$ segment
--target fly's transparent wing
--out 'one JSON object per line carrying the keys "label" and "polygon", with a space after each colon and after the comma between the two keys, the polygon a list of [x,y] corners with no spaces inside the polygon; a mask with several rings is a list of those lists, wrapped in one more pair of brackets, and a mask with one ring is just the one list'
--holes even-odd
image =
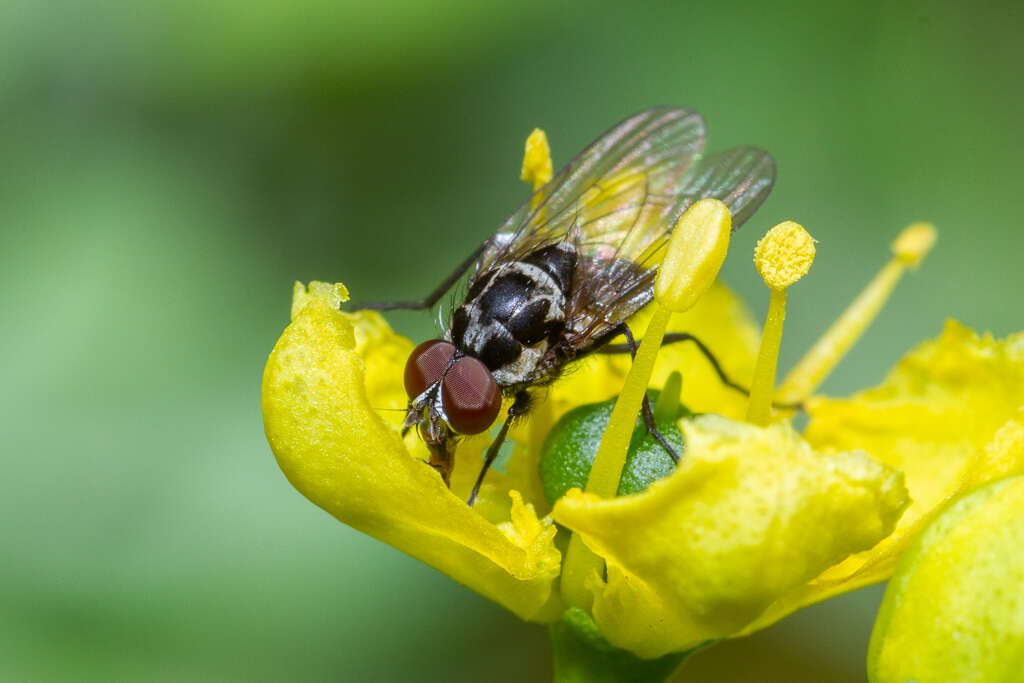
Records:
{"label": "fly's transparent wing", "polygon": [[569,314],[568,328],[575,338],[571,343],[583,353],[589,347],[603,342],[615,326],[626,320],[652,300],[656,270],[666,251],[672,228],[693,203],[704,198],[715,198],[727,205],[732,216],[732,230],[738,229],[766,199],[774,183],[775,169],[773,160],[766,151],[750,147],[734,149],[699,159],[677,185],[671,206],[656,211],[646,224],[643,241],[630,234],[625,242],[582,249],[568,306]]}
{"label": "fly's transparent wing", "polygon": [[706,128],[699,114],[685,109],[664,107],[645,110],[619,123],[591,144],[514,212],[485,247],[470,285],[498,264],[522,259],[542,247],[567,240],[577,249],[578,261],[567,309],[569,342],[581,353],[606,339],[608,332],[652,300],[655,271],[664,255],[670,233],[678,218],[697,200],[711,196],[725,202],[733,215],[733,230],[739,227],[765,199],[774,181],[774,165],[768,153],[750,147],[701,158]]}
{"label": "fly's transparent wing", "polygon": [[663,107],[645,110],[622,121],[592,143],[560,171],[507,219],[482,254],[476,273],[486,272],[497,263],[519,259],[542,247],[572,238],[585,248],[601,249],[608,245],[622,245],[632,233],[633,239],[626,249],[636,250],[644,241],[645,228],[655,209],[663,210],[671,205],[680,183],[704,145],[705,125],[699,114],[686,109]]}

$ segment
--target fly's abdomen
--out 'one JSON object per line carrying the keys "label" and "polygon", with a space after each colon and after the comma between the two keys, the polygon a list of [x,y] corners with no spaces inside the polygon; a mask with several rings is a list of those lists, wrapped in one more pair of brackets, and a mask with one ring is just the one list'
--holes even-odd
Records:
{"label": "fly's abdomen", "polygon": [[576,262],[576,251],[564,243],[535,251],[522,260],[508,262],[475,277],[464,304],[455,311],[449,333],[450,341],[462,352],[480,359],[491,371],[497,382],[503,386],[519,384],[533,379],[548,347],[564,329],[566,304]]}

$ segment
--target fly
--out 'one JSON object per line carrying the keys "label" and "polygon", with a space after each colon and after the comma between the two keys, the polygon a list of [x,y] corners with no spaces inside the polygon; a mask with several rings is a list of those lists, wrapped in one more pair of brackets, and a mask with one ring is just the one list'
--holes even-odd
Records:
{"label": "fly", "polygon": [[[498,435],[485,454],[484,464],[468,501],[471,505],[513,422],[528,413],[534,389],[557,380],[567,364],[596,352],[633,352],[636,345],[626,321],[653,299],[656,269],[664,255],[673,226],[694,201],[708,197],[721,200],[731,211],[733,231],[744,223],[768,196],[774,181],[774,163],[768,152],[747,146],[703,157],[706,131],[701,115],[683,108],[660,107],[642,111],[622,121],[593,142],[528,199],[434,291],[421,301],[354,306],[382,310],[430,308],[472,267],[465,299],[452,313],[443,338],[426,341],[413,350],[405,367],[404,382],[409,401],[402,434],[416,426],[431,453],[430,465],[449,483],[457,437],[484,432],[498,419],[503,396],[513,399]],[[708,348],[692,335],[667,334],[665,341],[692,341],[704,353],[723,382],[741,391],[746,390],[727,377]],[[646,427],[677,462],[678,456],[656,428],[647,398],[642,408]],[[608,344],[622,334],[626,345]]]}

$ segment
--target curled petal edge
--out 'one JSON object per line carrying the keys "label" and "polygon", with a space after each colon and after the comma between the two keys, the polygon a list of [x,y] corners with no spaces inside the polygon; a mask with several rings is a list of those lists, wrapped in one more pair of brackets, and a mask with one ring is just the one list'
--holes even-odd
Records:
{"label": "curled petal edge", "polygon": [[366,314],[341,314],[338,305],[348,297],[344,286],[313,282],[307,290],[297,283],[291,322],[278,341],[267,362],[262,385],[262,409],[266,435],[282,472],[300,493],[344,523],[406,552],[527,620],[554,621],[561,611],[551,587],[560,570],[560,553],[554,546],[555,529],[549,519],[538,519],[531,505],[523,503],[517,492],[512,492],[511,520],[501,525],[492,524],[447,489],[436,472],[411,455],[394,427],[379,416],[367,398],[366,378],[375,374],[357,350],[356,327]]}

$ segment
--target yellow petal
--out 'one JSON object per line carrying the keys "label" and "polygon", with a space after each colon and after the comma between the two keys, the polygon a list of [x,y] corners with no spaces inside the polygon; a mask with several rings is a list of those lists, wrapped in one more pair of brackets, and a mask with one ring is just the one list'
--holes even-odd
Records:
{"label": "yellow petal", "polygon": [[1024,602],[1021,598],[1021,587],[1024,583],[1024,477],[1015,477],[993,483],[950,504],[925,530],[905,552],[888,587],[872,637],[868,660],[869,679],[881,683],[916,681],[1010,682],[1020,680],[1024,658]]}
{"label": "yellow petal", "polygon": [[710,415],[682,422],[687,442],[687,453],[675,473],[639,494],[606,500],[575,489],[554,505],[554,519],[581,535],[586,545],[609,562],[608,584],[594,578],[594,618],[611,644],[650,658],[733,634],[756,618],[770,603],[852,553],[868,548],[890,533],[907,501],[901,474],[857,452],[817,455],[786,422],[761,428]]}
{"label": "yellow petal", "polygon": [[301,493],[338,519],[421,560],[526,619],[544,620],[558,618],[551,584],[559,572],[560,554],[553,544],[555,530],[548,520],[538,520],[532,507],[513,497],[510,522],[499,526],[490,523],[445,487],[437,473],[423,462],[411,456],[394,426],[375,411],[383,403],[403,401],[397,382],[411,344],[389,332],[380,317],[370,313],[342,314],[337,305],[347,296],[342,287],[312,283],[309,290],[297,286],[292,319],[269,357],[263,379],[262,406],[266,435],[283,473]]}
{"label": "yellow petal", "polygon": [[848,399],[812,399],[807,405],[811,420],[804,437],[818,449],[864,448],[876,458],[905,473],[912,502],[892,535],[867,552],[861,553],[824,573],[801,591],[772,606],[756,626],[761,627],[801,607],[834,595],[887,579],[908,543],[947,500],[995,478],[1024,472],[1024,333],[998,341],[988,335],[980,336],[959,323],[950,320],[939,338],[924,343],[901,360],[880,386],[859,393]]}
{"label": "yellow petal", "polygon": [[1008,419],[996,432],[991,441],[984,446],[961,484],[960,489],[966,491],[975,489],[991,481],[1024,471],[1024,405],[1017,410],[1017,417]]}

